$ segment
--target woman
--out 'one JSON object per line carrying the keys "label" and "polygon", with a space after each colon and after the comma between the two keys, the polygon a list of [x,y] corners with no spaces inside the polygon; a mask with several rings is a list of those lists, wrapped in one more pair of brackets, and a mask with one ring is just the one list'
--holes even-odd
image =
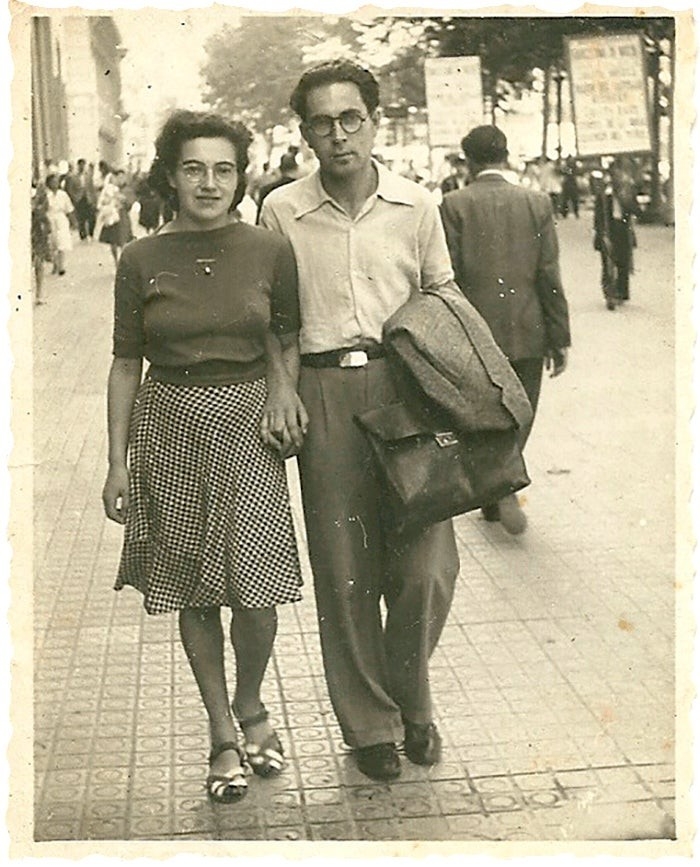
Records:
{"label": "woman", "polygon": [[99,227],[98,237],[100,242],[108,244],[116,266],[121,254],[122,248],[132,239],[128,210],[124,193],[125,177],[123,170],[117,170],[116,172],[107,174],[97,200],[97,223]]}
{"label": "woman", "polygon": [[47,212],[50,224],[53,249],[54,272],[63,277],[66,271],[65,264],[65,254],[72,249],[71,226],[71,219],[74,213],[73,205],[66,191],[59,188],[59,176],[53,172],[46,179],[48,208]]}
{"label": "woman", "polygon": [[[281,771],[283,748],[269,721],[259,693],[277,629],[276,604],[299,601],[301,581],[283,460],[299,448],[307,421],[288,372],[298,370],[297,330],[299,326],[296,269],[290,245],[278,236],[233,220],[232,215],[245,190],[250,135],[244,127],[210,114],[178,110],[167,121],[156,143],[156,157],[148,178],[158,193],[171,200],[177,216],[157,233],[129,244],[119,261],[115,289],[114,359],[109,378],[109,471],[102,496],[107,516],[127,526],[116,590],[128,584],[142,591],[148,613],[178,610],[181,637],[209,718],[211,748],[207,793],[217,801],[235,800],[245,795],[247,766],[263,777]],[[235,694],[230,706],[225,677],[221,607],[231,607],[231,638],[236,660]],[[151,362],[145,381],[140,384],[143,357]],[[233,714],[244,732],[244,745],[238,743]]]}

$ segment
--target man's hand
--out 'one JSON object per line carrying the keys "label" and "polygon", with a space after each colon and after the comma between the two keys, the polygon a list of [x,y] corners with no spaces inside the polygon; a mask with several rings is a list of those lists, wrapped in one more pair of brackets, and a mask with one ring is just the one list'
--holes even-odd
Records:
{"label": "man's hand", "polygon": [[124,524],[129,506],[129,473],[126,465],[118,465],[110,466],[103,490],[102,498],[105,512],[108,518],[120,524]]}
{"label": "man's hand", "polygon": [[550,371],[550,378],[558,376],[566,369],[567,363],[567,348],[551,349],[545,356],[545,366],[548,371]]}
{"label": "man's hand", "polygon": [[308,426],[308,415],[299,397],[291,386],[279,385],[271,388],[263,410],[260,427],[260,434],[263,441],[266,445],[276,451],[283,460],[300,452]]}

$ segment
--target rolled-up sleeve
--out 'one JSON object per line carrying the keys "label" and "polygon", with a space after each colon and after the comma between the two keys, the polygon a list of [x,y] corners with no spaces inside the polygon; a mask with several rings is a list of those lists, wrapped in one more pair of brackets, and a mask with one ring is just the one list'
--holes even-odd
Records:
{"label": "rolled-up sleeve", "polygon": [[143,288],[141,284],[141,276],[135,262],[131,261],[128,249],[125,249],[120,258],[115,279],[114,302],[113,353],[115,357],[128,358],[143,358],[145,347],[145,338],[143,308]]}

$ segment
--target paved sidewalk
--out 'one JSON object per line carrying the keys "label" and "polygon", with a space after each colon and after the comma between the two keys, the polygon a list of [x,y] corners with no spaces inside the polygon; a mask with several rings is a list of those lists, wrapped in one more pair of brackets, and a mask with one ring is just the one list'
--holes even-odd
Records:
{"label": "paved sidewalk", "polygon": [[[616,312],[606,312],[598,285],[598,259],[591,247],[590,214],[560,224],[565,284],[571,304],[574,342],[569,369],[559,380],[545,381],[542,403],[527,455],[532,484],[522,495],[531,524],[525,536],[514,539],[474,514],[456,519],[462,566],[451,616],[433,661],[437,721],[445,739],[444,761],[430,770],[403,762],[403,776],[393,785],[374,784],[357,772],[341,739],[325,690],[310,576],[307,571],[304,603],[280,609],[280,633],[263,694],[291,759],[281,777],[267,782],[254,778],[247,798],[238,805],[212,806],[203,791],[208,745],[206,719],[171,616],[145,617],[136,591],[112,592],[122,530],[103,519],[100,496],[105,466],[105,386],[110,357],[112,263],[106,246],[76,243],[65,278],[46,277],[46,304],[35,311],[35,840],[109,839],[354,840],[557,840],[666,838],[674,835],[674,399],[673,230],[640,226],[631,303]],[[298,515],[298,489],[293,472],[291,480]]]}

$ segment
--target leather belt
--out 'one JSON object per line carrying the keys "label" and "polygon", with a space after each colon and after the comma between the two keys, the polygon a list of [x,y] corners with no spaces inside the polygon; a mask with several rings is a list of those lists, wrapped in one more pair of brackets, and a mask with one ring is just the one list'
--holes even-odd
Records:
{"label": "leather belt", "polygon": [[384,356],[384,347],[380,344],[369,344],[364,346],[339,349],[321,353],[301,354],[301,366],[320,368],[334,367],[345,368],[355,368],[364,367],[370,361]]}

